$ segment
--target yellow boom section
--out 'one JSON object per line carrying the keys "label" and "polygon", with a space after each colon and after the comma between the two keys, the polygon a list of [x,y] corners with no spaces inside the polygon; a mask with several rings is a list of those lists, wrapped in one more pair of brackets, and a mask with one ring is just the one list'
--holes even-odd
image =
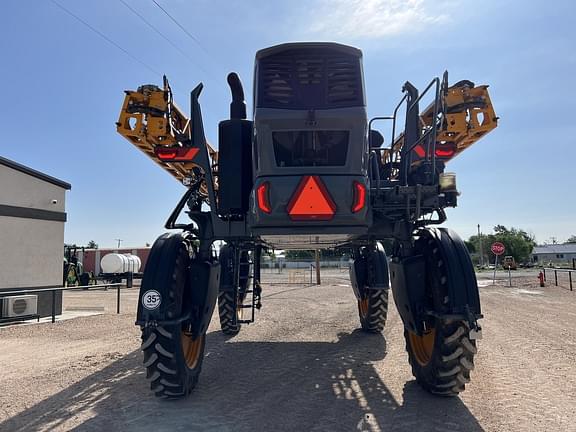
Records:
{"label": "yellow boom section", "polygon": [[[452,143],[456,146],[454,157],[469,147],[485,135],[497,127],[497,118],[489,96],[487,85],[475,86],[457,84],[449,88],[444,98],[446,120],[438,132],[436,139],[440,146]],[[432,124],[433,107],[429,106],[420,117],[425,126]]]}
{"label": "yellow boom section", "polygon": [[[497,127],[497,119],[489,94],[487,85],[474,86],[470,81],[462,81],[448,88],[440,94],[441,115],[436,136],[436,152],[439,159],[447,161],[455,157]],[[423,134],[433,126],[434,116],[434,105],[433,103],[420,114],[420,126]],[[392,148],[392,161],[398,161],[404,142],[404,136],[402,132],[394,141]],[[384,163],[390,163],[390,149],[385,149],[382,158]],[[424,150],[421,146],[417,151],[421,157]],[[412,165],[419,163],[417,159]]]}
{"label": "yellow boom section", "polygon": [[[154,85],[146,85],[139,87],[137,91],[127,91],[117,124],[117,132],[123,136],[136,147],[142,151],[155,162],[181,182],[194,175],[192,168],[199,166],[192,162],[168,162],[160,160],[154,151],[156,147],[161,146],[171,147],[178,146],[190,139],[190,121],[172,100],[172,92],[165,77],[163,90]],[[213,170],[215,170],[218,159],[218,152],[207,144]]]}

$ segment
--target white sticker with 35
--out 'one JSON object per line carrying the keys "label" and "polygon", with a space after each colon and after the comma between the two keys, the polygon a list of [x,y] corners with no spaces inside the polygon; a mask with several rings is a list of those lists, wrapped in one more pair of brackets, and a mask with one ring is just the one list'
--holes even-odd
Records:
{"label": "white sticker with 35", "polygon": [[151,310],[157,309],[160,306],[161,302],[161,295],[158,291],[154,290],[147,290],[142,297],[142,304],[146,309]]}

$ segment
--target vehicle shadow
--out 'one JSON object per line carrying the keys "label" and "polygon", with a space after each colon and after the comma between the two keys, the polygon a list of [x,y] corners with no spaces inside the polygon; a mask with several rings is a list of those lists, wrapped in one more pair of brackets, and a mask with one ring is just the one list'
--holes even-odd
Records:
{"label": "vehicle shadow", "polygon": [[208,348],[200,383],[188,399],[173,401],[160,400],[153,397],[145,380],[140,353],[136,351],[0,424],[0,431],[80,430],[169,431],[283,431],[483,431],[477,421],[460,399],[435,397],[425,392],[413,381],[405,383],[400,404],[392,395],[385,382],[374,367],[374,363],[386,360],[386,341],[382,335],[368,335],[356,331],[349,334],[341,334],[336,342],[273,342],[227,341],[219,331],[208,334]]}

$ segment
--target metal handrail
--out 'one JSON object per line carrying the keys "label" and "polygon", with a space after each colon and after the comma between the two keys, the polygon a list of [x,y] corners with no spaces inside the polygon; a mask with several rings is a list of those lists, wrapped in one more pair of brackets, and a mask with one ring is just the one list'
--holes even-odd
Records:
{"label": "metal handrail", "polygon": [[121,283],[110,283],[112,284],[90,285],[67,287],[58,286],[39,288],[35,288],[5,291],[0,291],[0,296],[5,295],[11,296],[24,295],[32,293],[51,292],[52,294],[52,298],[51,313],[52,323],[55,323],[55,298],[56,300],[55,294],[57,291],[78,290],[89,290],[94,288],[111,287],[117,287],[117,314],[120,314],[120,288],[125,285]]}
{"label": "metal handrail", "polygon": [[62,291],[68,290],[72,290],[96,288],[119,286],[125,285],[121,283],[110,283],[112,284],[92,285],[76,286],[66,287],[58,286],[38,288],[25,288],[18,291],[14,290],[6,291],[0,291],[0,295],[23,295],[28,294],[34,292]]}
{"label": "metal handrail", "polygon": [[554,270],[555,286],[558,286],[558,273],[556,272],[567,272],[569,276],[569,281],[570,291],[573,291],[573,289],[572,272],[576,273],[576,270],[572,269],[564,269],[550,268],[542,267],[544,279],[545,282],[546,280],[546,270],[548,269],[549,271]]}
{"label": "metal handrail", "polygon": [[[431,129],[424,133],[420,138],[410,145],[407,146],[408,143],[404,143],[407,147],[404,152],[402,153],[407,154],[417,146],[421,142],[432,134],[432,163],[435,168],[436,158],[435,151],[437,131],[437,120],[440,90],[440,79],[436,76],[428,85],[425,89],[407,108],[407,114],[415,107],[431,88],[435,85],[435,94],[433,115]],[[402,161],[404,174],[404,184],[407,184],[407,176],[409,167],[408,165],[410,158]],[[430,139],[427,139],[425,161],[429,163],[430,155]]]}
{"label": "metal handrail", "polygon": [[396,122],[398,110],[399,110],[403,103],[407,98],[409,93],[405,93],[395,108],[393,112],[392,136],[389,154],[390,159],[389,164],[390,162],[390,173],[394,172],[393,171],[393,157],[392,159],[395,140]]}
{"label": "metal handrail", "polygon": [[[422,93],[406,107],[406,116],[413,109],[414,109],[431,88],[435,87],[435,95],[433,107],[433,115],[430,129],[425,132],[412,144],[404,143],[405,147],[402,152],[406,155],[422,142],[426,142],[426,149],[425,162],[431,162],[435,170],[436,163],[436,142],[438,126],[438,115],[441,107],[444,115],[444,108],[441,104],[440,93],[445,86],[447,89],[447,72],[445,72],[441,81],[439,77],[435,77],[426,87]],[[391,142],[389,150],[389,159],[390,171],[392,174],[394,163],[393,158],[395,139],[397,114],[404,101],[407,101],[408,95],[406,91],[403,96],[394,109],[392,116],[375,117],[370,120],[368,126],[369,132],[372,128],[372,123],[376,120],[392,120],[392,133]],[[401,161],[404,174],[404,183],[407,184],[407,174],[410,158]],[[382,152],[381,148],[377,149],[373,148],[371,141],[371,137],[369,134],[369,151],[376,150]]]}
{"label": "metal handrail", "polygon": [[397,113],[399,109],[405,100],[407,99],[408,95],[406,92],[395,108],[393,114],[394,121],[393,124],[392,133],[392,137],[390,151],[392,152],[395,139],[395,133],[396,123]]}

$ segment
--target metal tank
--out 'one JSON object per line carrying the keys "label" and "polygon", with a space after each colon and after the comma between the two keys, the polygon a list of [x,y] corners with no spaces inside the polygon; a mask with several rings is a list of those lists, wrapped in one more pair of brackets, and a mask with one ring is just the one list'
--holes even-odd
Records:
{"label": "metal tank", "polygon": [[141,261],[139,257],[134,255],[128,254],[123,254],[111,253],[104,256],[101,260],[100,264],[102,273],[125,273],[130,272],[135,273],[139,271],[141,266]]}

